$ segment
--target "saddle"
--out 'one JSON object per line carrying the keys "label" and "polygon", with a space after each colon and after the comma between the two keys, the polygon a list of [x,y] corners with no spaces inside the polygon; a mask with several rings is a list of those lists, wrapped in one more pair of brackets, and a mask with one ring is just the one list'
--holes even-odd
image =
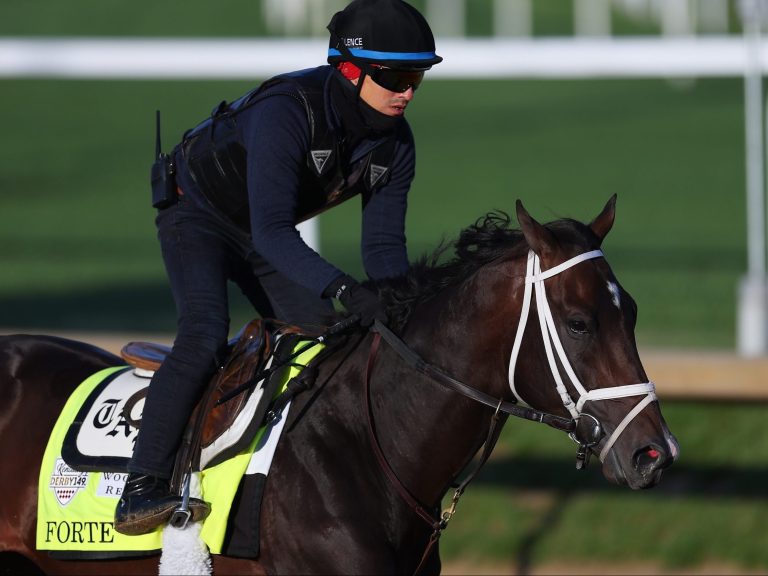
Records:
{"label": "saddle", "polygon": [[[263,424],[280,380],[281,370],[299,340],[312,340],[320,334],[309,334],[301,328],[271,320],[257,319],[250,322],[230,344],[226,363],[213,376],[204,394],[191,415],[176,458],[171,484],[172,490],[180,491],[187,472],[218,463],[239,452],[250,442],[257,429]],[[169,346],[144,342],[130,342],[121,349],[121,357],[136,369],[155,372],[171,350]],[[226,444],[224,448],[216,448],[214,456],[201,457],[215,445],[232,426],[256,389],[263,390],[255,410],[252,402],[249,409],[254,411],[245,429],[238,431],[239,438]],[[315,370],[305,370],[295,379],[302,379],[293,386],[293,396],[300,389],[311,387]],[[126,406],[124,412],[129,413],[131,407]]]}

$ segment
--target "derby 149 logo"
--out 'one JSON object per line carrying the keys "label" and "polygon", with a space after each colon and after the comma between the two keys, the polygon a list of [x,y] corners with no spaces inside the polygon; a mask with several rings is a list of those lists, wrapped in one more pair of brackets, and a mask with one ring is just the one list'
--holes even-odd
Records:
{"label": "derby 149 logo", "polygon": [[66,506],[77,493],[86,487],[88,480],[88,473],[76,471],[67,465],[62,458],[57,458],[50,481],[49,486],[53,491],[58,501],[62,506]]}

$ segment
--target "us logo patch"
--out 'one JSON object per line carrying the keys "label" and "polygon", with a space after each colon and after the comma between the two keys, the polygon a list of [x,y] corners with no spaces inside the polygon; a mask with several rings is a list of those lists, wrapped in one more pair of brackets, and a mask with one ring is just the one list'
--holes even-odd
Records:
{"label": "us logo patch", "polygon": [[312,150],[310,154],[318,174],[322,174],[324,168],[328,160],[332,154],[332,150]]}
{"label": "us logo patch", "polygon": [[369,187],[372,188],[382,179],[389,169],[388,167],[378,165],[374,164],[371,164],[369,174]]}
{"label": "us logo patch", "polygon": [[50,480],[49,486],[53,491],[60,505],[66,506],[78,492],[87,486],[88,478],[88,473],[77,471],[68,466],[62,458],[57,458]]}

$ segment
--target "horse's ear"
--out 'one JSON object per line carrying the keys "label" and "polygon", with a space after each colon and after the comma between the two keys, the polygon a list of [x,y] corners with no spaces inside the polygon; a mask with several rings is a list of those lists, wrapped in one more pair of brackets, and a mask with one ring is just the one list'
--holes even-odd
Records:
{"label": "horse's ear", "polygon": [[612,227],[615,219],[615,207],[617,196],[615,193],[609,200],[599,215],[590,223],[590,227],[597,236],[601,243]]}
{"label": "horse's ear", "polygon": [[519,224],[527,242],[530,247],[541,259],[556,249],[556,240],[549,230],[532,218],[523,205],[519,198],[516,202],[516,213]]}

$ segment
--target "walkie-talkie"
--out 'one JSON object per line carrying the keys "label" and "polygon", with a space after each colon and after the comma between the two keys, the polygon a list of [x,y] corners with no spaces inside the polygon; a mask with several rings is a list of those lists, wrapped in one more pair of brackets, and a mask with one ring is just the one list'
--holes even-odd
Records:
{"label": "walkie-talkie", "polygon": [[155,154],[156,158],[151,169],[152,203],[153,207],[159,209],[165,208],[177,202],[178,198],[175,177],[175,167],[172,159],[169,155],[162,152],[161,142],[160,111],[156,110],[156,149]]}

